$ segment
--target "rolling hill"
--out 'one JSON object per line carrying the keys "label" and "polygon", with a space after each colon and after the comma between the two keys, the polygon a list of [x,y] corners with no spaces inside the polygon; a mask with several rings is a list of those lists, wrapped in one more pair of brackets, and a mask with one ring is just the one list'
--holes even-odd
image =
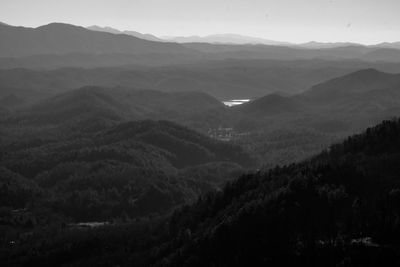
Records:
{"label": "rolling hill", "polygon": [[16,121],[24,122],[24,124],[33,126],[54,125],[64,126],[69,124],[82,127],[81,130],[86,128],[92,124],[102,122],[107,125],[122,121],[148,119],[167,119],[175,121],[184,122],[188,124],[196,123],[189,118],[198,114],[204,114],[219,109],[224,110],[225,106],[218,100],[204,93],[198,92],[174,92],[168,93],[150,90],[138,90],[133,88],[117,87],[108,88],[92,86],[87,86],[50,97],[31,105],[18,109],[13,117],[7,119],[11,124]]}
{"label": "rolling hill", "polygon": [[216,60],[199,63],[159,67],[123,67],[86,69],[78,68],[63,68],[55,70],[40,70],[20,69],[0,70],[0,97],[12,94],[22,98],[32,99],[32,95],[47,96],[89,85],[108,87],[120,86],[169,92],[180,91],[197,91],[204,92],[221,100],[240,99],[244,98],[251,99],[273,93],[292,95],[306,90],[316,84],[362,69],[373,67],[381,71],[399,73],[400,69],[400,64],[374,63],[368,63],[356,61],[339,62],[315,60],[292,61],[252,60]]}
{"label": "rolling hill", "polygon": [[[295,113],[304,115],[309,114],[344,117],[356,110],[359,115],[363,113],[379,117],[381,112],[400,106],[399,90],[400,86],[400,75],[382,72],[372,69],[364,69],[317,84],[304,92],[296,95],[290,96],[268,95],[234,108],[238,111],[245,114],[247,113],[268,116],[287,113],[289,115]],[[368,110],[371,106],[380,107],[375,114]],[[353,117],[352,120],[357,121],[357,117]],[[364,105],[365,109],[361,109]]]}
{"label": "rolling hill", "polygon": [[337,99],[343,98],[347,95],[355,93],[363,93],[374,90],[385,89],[395,87],[400,85],[400,74],[391,74],[378,71],[374,69],[365,69],[334,79],[325,82],[314,86],[308,91],[304,95],[321,102],[328,101],[333,101]]}
{"label": "rolling hill", "polygon": [[[147,216],[152,213],[164,214],[174,207],[193,200],[200,194],[220,187],[228,180],[227,175],[253,166],[254,160],[238,146],[217,141],[197,132],[171,122],[146,120],[118,123],[90,132],[82,132],[71,137],[60,135],[37,135],[33,137],[26,136],[17,140],[8,142],[4,138],[0,143],[2,153],[0,157],[1,172],[4,176],[1,181],[3,193],[11,198],[6,201],[15,208],[24,207],[30,203],[48,202],[53,213],[60,213],[75,220],[91,220],[116,218],[126,212],[132,217]],[[203,170],[208,174],[207,181],[193,177]],[[219,180],[218,174],[225,174]],[[44,128],[42,134],[48,129]]]}
{"label": "rolling hill", "polygon": [[326,113],[339,114],[351,116],[355,116],[354,121],[363,116],[366,117],[382,119],[397,115],[397,110],[400,104],[400,74],[394,74],[385,73],[372,69],[367,69],[359,71],[316,85],[309,90],[298,97],[310,105],[318,107]]}

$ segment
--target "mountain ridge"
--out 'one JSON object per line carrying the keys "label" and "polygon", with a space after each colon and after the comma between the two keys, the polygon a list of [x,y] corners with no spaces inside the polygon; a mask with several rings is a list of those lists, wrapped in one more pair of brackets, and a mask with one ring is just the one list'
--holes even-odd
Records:
{"label": "mountain ridge", "polygon": [[0,57],[19,57],[44,54],[68,54],[75,53],[108,54],[119,53],[132,54],[194,54],[193,50],[185,48],[178,44],[168,43],[162,43],[144,40],[133,36],[125,35],[117,35],[105,32],[98,32],[89,30],[83,27],[64,23],[52,23],[34,28],[21,28],[17,27],[0,25],[0,36],[3,41],[0,45]]}
{"label": "mountain ridge", "polygon": [[307,97],[312,97],[322,99],[328,99],[332,97],[336,98],[340,96],[340,94],[351,93],[360,93],[380,89],[384,89],[395,86],[400,85],[400,74],[394,74],[382,72],[372,68],[361,70],[321,83],[314,86],[309,90],[302,94]]}
{"label": "mountain ridge", "polygon": [[127,30],[123,31],[110,27],[106,26],[107,27],[102,27],[95,25],[93,25],[85,28],[95,31],[100,31],[107,32],[115,34],[124,34],[129,35],[142,39],[152,41],[163,42],[165,41],[153,35],[149,34],[144,34],[139,32]]}

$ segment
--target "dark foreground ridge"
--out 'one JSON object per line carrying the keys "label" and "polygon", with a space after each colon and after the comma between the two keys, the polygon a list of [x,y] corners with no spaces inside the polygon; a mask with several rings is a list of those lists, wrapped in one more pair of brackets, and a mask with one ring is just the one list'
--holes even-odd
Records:
{"label": "dark foreground ridge", "polygon": [[42,234],[33,239],[27,238],[25,244],[1,257],[11,264],[27,264],[84,266],[266,266],[399,266],[400,246],[400,181],[398,175],[400,171],[400,119],[383,122],[361,134],[353,136],[310,159],[301,163],[272,169],[265,173],[257,173],[245,175],[227,185],[222,191],[209,194],[200,198],[197,202],[175,211],[173,215],[165,219],[117,225],[86,231],[67,229],[56,231],[51,235]]}

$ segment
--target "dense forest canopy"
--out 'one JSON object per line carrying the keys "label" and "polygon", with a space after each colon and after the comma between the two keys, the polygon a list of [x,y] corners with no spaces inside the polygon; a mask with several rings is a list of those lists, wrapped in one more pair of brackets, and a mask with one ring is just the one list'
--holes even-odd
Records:
{"label": "dense forest canopy", "polygon": [[[133,217],[147,215],[153,212],[167,212],[170,208],[194,199],[201,193],[222,186],[224,178],[218,179],[221,174],[227,175],[252,166],[255,161],[239,147],[219,142],[189,129],[167,121],[153,121],[152,120],[122,123],[98,132],[65,138],[27,140],[23,143],[10,142],[3,145],[4,152],[1,156],[3,197],[8,201],[1,206],[9,206],[13,208],[22,208],[29,204],[34,204],[40,201],[51,202],[45,205],[53,210],[80,220],[106,220],[120,216],[125,212]],[[191,178],[198,171],[193,167],[205,165],[210,175],[210,180]],[[42,197],[35,198],[35,191],[41,191]]]}
{"label": "dense forest canopy", "polygon": [[[275,266],[320,266],[326,264],[352,266],[394,266],[399,264],[400,216],[400,183],[398,178],[400,154],[400,119],[382,122],[382,123],[331,147],[318,155],[301,163],[273,168],[266,172],[250,173],[230,182],[219,192],[212,192],[201,197],[194,203],[176,210],[171,216],[150,221],[139,221],[133,224],[111,226],[82,232],[78,237],[74,229],[58,229],[52,238],[40,232],[36,238],[46,238],[40,247],[19,247],[5,258],[10,263],[55,264],[66,263],[79,266],[113,263],[121,265],[150,266],[226,266],[251,264],[256,265],[271,264]],[[35,254],[28,258],[18,256],[34,250]],[[37,240],[27,236],[27,245]]]}

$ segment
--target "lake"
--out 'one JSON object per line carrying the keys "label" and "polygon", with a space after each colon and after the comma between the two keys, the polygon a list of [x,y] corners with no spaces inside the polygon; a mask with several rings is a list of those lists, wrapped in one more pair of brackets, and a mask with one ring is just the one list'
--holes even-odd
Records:
{"label": "lake", "polygon": [[241,105],[241,104],[249,102],[252,99],[237,99],[233,100],[223,101],[223,102],[226,106],[233,107],[231,106]]}

